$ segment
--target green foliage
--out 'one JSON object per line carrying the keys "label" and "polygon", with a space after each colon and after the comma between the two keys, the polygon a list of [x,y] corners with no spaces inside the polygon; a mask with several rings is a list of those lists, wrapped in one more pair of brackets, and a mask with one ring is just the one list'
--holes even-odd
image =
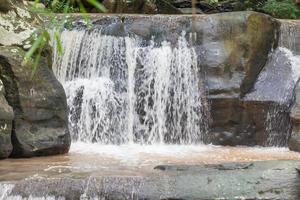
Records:
{"label": "green foliage", "polygon": [[246,10],[259,11],[263,5],[264,5],[267,0],[246,0],[242,1],[235,1],[237,2],[236,7],[237,10]]}
{"label": "green foliage", "polygon": [[47,5],[47,9],[48,7],[52,12],[57,13],[64,13],[64,11],[68,6],[68,13],[72,13],[79,12],[79,8],[77,8],[72,5],[71,6],[69,0],[47,0],[46,5]]}
{"label": "green foliage", "polygon": [[[90,26],[90,21],[88,15],[86,15],[87,11],[84,6],[81,0],[76,0],[76,2],[79,7],[75,9],[75,8],[70,5],[71,0],[61,0],[63,1],[55,0],[47,0],[47,9],[42,9],[38,8],[37,4],[39,3],[39,0],[35,0],[35,6],[30,10],[46,17],[50,20],[49,25],[52,25],[52,27],[42,27],[34,33],[34,41],[32,44],[32,46],[26,54],[24,60],[25,63],[28,63],[29,61],[33,61],[33,65],[32,78],[35,73],[39,63],[44,51],[46,51],[51,40],[51,37],[54,41],[60,55],[62,55],[64,51],[61,43],[60,34],[61,30],[65,27],[65,25],[71,22],[67,19],[67,14],[72,12],[79,11],[87,22],[88,26]],[[105,7],[96,0],[88,0],[87,2],[89,3],[97,9],[102,12],[106,12]],[[58,12],[64,14],[60,17],[58,17],[54,14]]]}
{"label": "green foliage", "polygon": [[262,11],[271,15],[278,18],[291,19],[300,19],[300,8],[294,4],[293,0],[268,0],[261,9]]}
{"label": "green foliage", "polygon": [[[68,7],[68,13],[72,13],[87,12],[87,11],[82,0],[46,0],[44,3],[48,9],[55,13],[64,13],[66,7]],[[84,0],[85,2],[93,8],[97,9],[100,12],[106,12],[106,8],[97,0]]]}

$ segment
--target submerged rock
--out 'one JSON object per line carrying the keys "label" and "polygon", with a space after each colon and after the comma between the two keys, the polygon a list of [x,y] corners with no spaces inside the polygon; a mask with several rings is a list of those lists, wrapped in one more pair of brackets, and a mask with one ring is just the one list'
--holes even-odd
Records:
{"label": "submerged rock", "polygon": [[200,199],[298,199],[300,192],[300,183],[299,174],[296,169],[300,165],[299,161],[262,161],[264,162],[240,163],[233,163],[214,165],[195,165],[191,166],[183,165],[163,165],[152,171],[138,176],[92,176],[82,173],[80,177],[76,176],[69,176],[54,178],[33,178],[12,182],[0,183],[0,195],[9,198],[24,198],[28,197],[56,199],[139,199],[182,199],[180,200]]}

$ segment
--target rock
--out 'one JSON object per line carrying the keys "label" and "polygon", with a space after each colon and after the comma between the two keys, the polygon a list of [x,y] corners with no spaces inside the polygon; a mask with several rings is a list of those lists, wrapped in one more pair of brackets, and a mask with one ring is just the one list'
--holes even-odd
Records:
{"label": "rock", "polygon": [[[300,66],[300,23],[296,20],[280,20],[280,46],[284,47],[290,50],[294,55],[298,57],[299,58],[294,60],[295,63],[298,60],[298,64],[296,65]],[[291,135],[288,144],[289,149],[295,151],[300,152],[300,87],[298,82],[293,94],[294,100],[293,104],[291,107],[290,115],[292,128],[291,131]]]}
{"label": "rock", "polygon": [[[252,89],[260,72],[264,67],[268,59],[268,56],[272,49],[277,46],[277,32],[279,25],[277,22],[268,16],[257,13],[246,14],[240,13],[227,13],[225,14],[210,15],[209,21],[201,20],[194,22],[196,25],[196,31],[201,33],[200,42],[203,44],[199,46],[201,68],[205,70],[205,83],[208,94],[208,99],[211,105],[211,111],[212,121],[210,133],[208,133],[213,144],[226,145],[253,145],[258,144],[262,145],[264,140],[259,140],[258,125],[251,119],[262,119],[265,113],[258,112],[256,118],[250,113],[254,113],[251,109],[258,105],[255,101],[244,103],[243,97]],[[268,104],[260,104],[259,108],[268,109]],[[260,128],[264,129],[264,125]],[[228,138],[228,133],[231,133]]]}
{"label": "rock", "polygon": [[82,173],[79,177],[75,175],[71,176],[62,176],[55,178],[49,178],[39,177],[15,181],[11,183],[7,181],[0,184],[0,188],[7,188],[6,184],[11,184],[10,190],[0,190],[0,195],[8,198],[18,196],[24,197],[33,196],[37,198],[48,198],[56,199],[60,198],[71,199],[147,199],[151,200],[158,199],[179,199],[183,200],[194,199],[298,199],[300,193],[300,189],[299,175],[296,169],[300,166],[300,161],[259,161],[261,162],[241,163],[232,163],[216,165],[164,165],[158,166],[156,170],[150,171],[152,173],[143,173],[139,176],[103,176],[87,173]]}
{"label": "rock", "polygon": [[166,0],[159,0],[161,1],[156,1],[156,3],[155,3],[158,9],[158,13],[163,14],[182,14],[181,10],[179,10],[179,9],[175,7],[170,3]]}
{"label": "rock", "polygon": [[280,22],[280,41],[279,39],[280,44],[278,44],[282,47],[284,47],[290,50],[296,55],[300,55],[300,24],[299,20],[279,20]]}
{"label": "rock", "polygon": [[[5,98],[5,90],[2,82],[0,79],[0,159],[3,158],[7,158],[11,153],[13,148],[12,146],[11,139],[12,125],[12,121],[14,116],[13,114],[13,110],[8,104]],[[0,60],[0,64],[1,66],[1,62]]]}
{"label": "rock", "polygon": [[6,13],[13,8],[13,6],[10,0],[1,0],[0,3],[0,12]]}
{"label": "rock", "polygon": [[292,131],[291,136],[289,140],[288,146],[290,150],[300,152],[300,84],[298,83],[295,89],[295,101],[293,106],[292,107],[290,116],[291,118],[292,127]]}
{"label": "rock", "polygon": [[67,107],[65,94],[63,88],[54,76],[48,65],[43,62],[38,66],[35,75],[31,79],[32,69],[32,63],[24,65],[22,63],[25,53],[22,49],[15,47],[0,47],[0,77],[4,84],[6,91],[6,98],[9,104],[13,107],[15,116],[14,119],[14,128],[12,134],[12,141],[14,148],[12,154],[13,157],[26,157],[46,155],[50,155],[67,152],[70,145],[70,136],[68,131],[67,118]]}
{"label": "rock", "polygon": [[18,45],[20,46],[24,44],[26,40],[28,40],[36,29],[36,25],[38,21],[38,17],[30,13],[23,4],[18,1],[14,1],[13,4],[14,3],[13,7],[8,10],[6,11],[8,12],[0,12],[0,45],[12,46],[13,45]]}
{"label": "rock", "polygon": [[[0,130],[0,157],[3,158],[9,155],[13,157],[27,157],[58,154],[67,152],[70,145],[70,138],[67,121],[67,107],[65,94],[63,88],[54,76],[51,70],[49,59],[51,56],[45,49],[41,60],[33,77],[33,63],[24,64],[25,51],[22,49],[28,50],[32,44],[31,43],[34,39],[33,33],[41,24],[39,17],[29,12],[21,0],[5,0],[8,6],[5,12],[0,12],[0,78],[5,89],[5,100],[3,97],[4,92],[0,91],[0,127],[6,127],[6,131]],[[0,8],[4,7],[1,0]]]}

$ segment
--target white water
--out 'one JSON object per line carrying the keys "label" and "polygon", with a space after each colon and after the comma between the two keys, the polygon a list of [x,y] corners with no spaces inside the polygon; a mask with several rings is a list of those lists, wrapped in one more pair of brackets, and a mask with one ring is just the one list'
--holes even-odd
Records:
{"label": "white water", "polygon": [[75,141],[91,142],[105,144],[113,144],[136,143],[143,144],[166,143],[187,144],[198,143],[202,141],[207,129],[205,113],[202,98],[203,92],[199,78],[197,56],[194,49],[190,47],[185,38],[184,34],[178,40],[178,44],[174,47],[165,41],[160,45],[151,43],[146,46],[136,39],[127,37],[117,37],[101,35],[100,31],[95,30],[91,32],[74,30],[62,32],[62,41],[65,52],[61,58],[55,53],[53,70],[65,89],[70,113],[69,118],[71,135]]}
{"label": "white water", "polygon": [[[276,92],[279,105],[274,105],[269,108],[266,119],[265,124],[266,128],[266,132],[268,135],[267,139],[265,142],[265,146],[286,146],[290,137],[289,132],[291,131],[291,127],[290,123],[285,114],[287,112],[288,106],[292,103],[291,99],[293,99],[294,91],[300,77],[300,55],[294,55],[292,51],[288,49],[283,47],[279,47],[273,54],[271,59],[274,59],[275,64],[272,70],[273,71],[269,70],[267,74],[264,74],[259,77],[258,82],[263,81],[265,83],[261,85],[267,89],[272,88],[276,85]],[[268,92],[274,101],[275,95],[270,93],[274,93],[274,91],[265,91],[264,94],[268,99]],[[286,56],[287,60],[283,65],[279,59],[285,59]],[[284,58],[283,56],[275,57],[280,54],[284,54]],[[288,77],[283,75],[288,71]],[[264,79],[266,80],[259,80]]]}
{"label": "white water", "polygon": [[66,198],[56,198],[55,196],[37,197],[31,196],[27,197],[23,197],[18,195],[14,195],[13,196],[12,191],[15,186],[14,184],[0,183],[0,200],[63,200]]}

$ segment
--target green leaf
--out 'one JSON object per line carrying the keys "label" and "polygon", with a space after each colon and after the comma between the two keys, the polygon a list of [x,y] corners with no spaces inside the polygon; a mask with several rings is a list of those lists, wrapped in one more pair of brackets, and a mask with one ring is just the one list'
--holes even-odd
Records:
{"label": "green leaf", "polygon": [[102,12],[107,12],[107,9],[100,3],[96,0],[88,0],[86,1],[95,7],[95,8]]}
{"label": "green leaf", "polygon": [[39,64],[41,57],[42,49],[41,47],[35,59],[33,64],[33,68],[31,74],[31,80],[33,78],[36,72],[38,64]]}
{"label": "green leaf", "polygon": [[41,35],[39,35],[37,39],[34,42],[32,46],[29,50],[25,55],[24,62],[25,60],[25,63],[29,61],[33,56],[37,49],[39,48],[43,41],[43,37],[44,37],[42,33]]}
{"label": "green leaf", "polygon": [[55,31],[54,34],[55,39],[57,48],[60,55],[62,55],[64,51],[64,49],[63,49],[61,40],[59,32]]}

